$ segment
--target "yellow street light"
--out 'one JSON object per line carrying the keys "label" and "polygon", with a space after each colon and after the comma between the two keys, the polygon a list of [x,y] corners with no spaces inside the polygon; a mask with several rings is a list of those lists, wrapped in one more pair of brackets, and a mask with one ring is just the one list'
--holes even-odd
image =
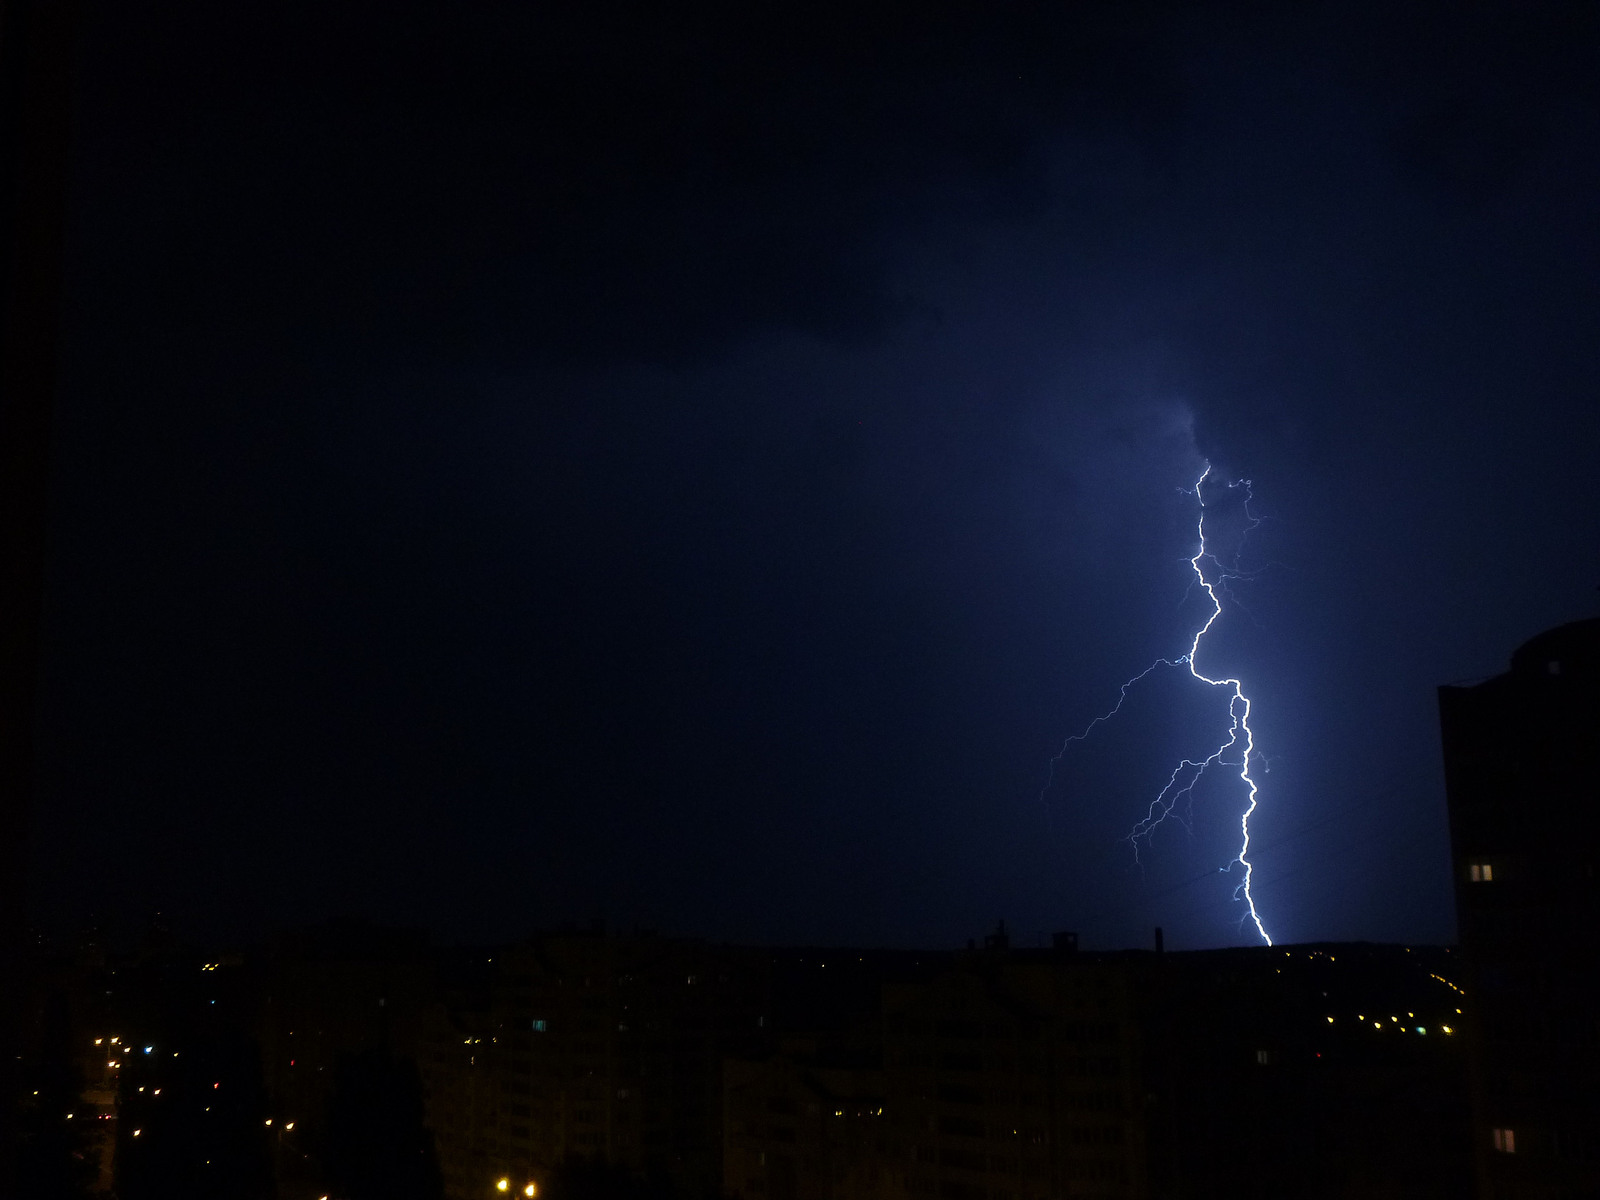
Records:
{"label": "yellow street light", "polygon": [[508,1192],[510,1185],[510,1180],[506,1177],[502,1177],[495,1184],[496,1189],[501,1192]]}
{"label": "yellow street light", "polygon": [[523,1189],[524,1196],[531,1198],[537,1196],[537,1187],[535,1183],[530,1181]]}

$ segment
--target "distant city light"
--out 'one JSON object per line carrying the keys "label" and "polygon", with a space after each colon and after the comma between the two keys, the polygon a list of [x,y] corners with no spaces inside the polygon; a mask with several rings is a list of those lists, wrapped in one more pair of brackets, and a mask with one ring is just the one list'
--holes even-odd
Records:
{"label": "distant city light", "polygon": [[132,1137],[140,1137],[142,1130],[136,1129],[132,1131]]}
{"label": "distant city light", "polygon": [[536,1184],[530,1181],[523,1189],[524,1196],[529,1197],[534,1197],[538,1194]]}
{"label": "distant city light", "polygon": [[498,1191],[505,1192],[509,1190],[510,1184],[509,1178],[503,1177],[497,1181],[495,1186]]}

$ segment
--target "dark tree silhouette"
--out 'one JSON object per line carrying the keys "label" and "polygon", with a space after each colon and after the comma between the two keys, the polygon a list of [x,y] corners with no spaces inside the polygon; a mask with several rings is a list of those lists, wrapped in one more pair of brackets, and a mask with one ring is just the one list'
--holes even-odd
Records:
{"label": "dark tree silhouette", "polygon": [[[692,1196],[674,1187],[669,1180],[643,1177],[602,1159],[575,1157],[566,1160],[552,1174],[543,1193],[543,1200],[703,1200],[699,1196]],[[719,1200],[714,1194],[704,1200]]]}
{"label": "dark tree silhouette", "polygon": [[442,1200],[443,1185],[432,1134],[425,1126],[421,1082],[416,1063],[383,1050],[371,1050],[343,1057],[337,1067],[336,1085],[329,1112],[325,1160],[330,1181],[345,1200]]}
{"label": "dark tree silhouette", "polygon": [[24,1073],[25,1088],[19,1123],[18,1172],[19,1195],[34,1200],[74,1200],[89,1196],[99,1173],[98,1159],[89,1146],[91,1127],[81,1097],[85,1081],[73,1058],[70,1010],[64,996],[57,992],[49,997],[43,1010],[38,1057]]}

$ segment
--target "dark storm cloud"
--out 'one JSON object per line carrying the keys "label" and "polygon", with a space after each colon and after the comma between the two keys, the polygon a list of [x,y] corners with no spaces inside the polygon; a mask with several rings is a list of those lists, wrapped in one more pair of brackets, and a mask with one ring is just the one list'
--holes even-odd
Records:
{"label": "dark storm cloud", "polygon": [[1595,8],[1583,4],[1553,4],[1527,7],[1481,5],[1464,8],[1418,6],[1411,19],[1390,30],[1374,22],[1370,36],[1353,42],[1346,59],[1354,82],[1379,84],[1391,110],[1390,139],[1402,165],[1463,203],[1484,201],[1514,183],[1574,115],[1593,103],[1597,85],[1591,55],[1597,33]]}
{"label": "dark storm cloud", "polygon": [[1218,629],[1216,661],[1248,678],[1271,768],[1258,825],[1259,895],[1281,936],[1448,937],[1451,922],[1431,704],[1434,683],[1482,669],[1589,592],[1594,526],[1597,139],[1589,9],[1364,5],[402,6],[105,8],[87,25],[52,610],[49,863],[70,858],[74,823],[108,831],[95,850],[97,903],[182,903],[236,928],[351,906],[482,934],[597,911],[714,935],[950,943],[1004,912],[1025,929],[1081,922],[1087,944],[1132,944],[1163,922],[1174,946],[1233,938],[1226,789],[1136,866],[1123,837],[1167,768],[1216,715],[1171,679],[1154,687],[1041,798],[1047,758],[1151,658],[1187,649],[1197,470],[1255,477],[1261,514],[1238,616]]}
{"label": "dark storm cloud", "polygon": [[[791,328],[846,342],[875,339],[922,304],[895,274],[894,242],[955,220],[1026,221],[1052,209],[1080,215],[1085,252],[1201,169],[1213,133],[1195,119],[1195,94],[1223,87],[1246,103],[1300,115],[1330,83],[1346,95],[1319,98],[1376,110],[1389,157],[1420,179],[1468,202],[1506,189],[1548,143],[1566,108],[1592,98],[1592,12],[1579,5],[1533,10],[1364,6],[1285,11],[1250,5],[759,6],[472,6],[469,11],[398,4],[237,10],[212,6],[117,6],[92,25],[86,53],[87,166],[77,205],[104,261],[97,282],[113,304],[150,290],[183,331],[298,347],[359,337],[382,344],[570,361],[692,361],[762,329]],[[1242,211],[1270,220],[1275,190],[1342,186],[1338,148],[1311,141],[1287,178],[1254,177]],[[1064,133],[1096,148],[1050,179],[1045,156]],[[1146,179],[1126,193],[1129,158]],[[151,260],[181,267],[152,277]]]}
{"label": "dark storm cloud", "polygon": [[886,278],[881,236],[946,214],[1024,216],[1044,202],[1037,180],[1040,137],[1065,122],[1158,128],[1170,120],[1171,80],[1150,13],[1138,6],[912,6],[720,5],[394,6],[281,6],[249,13],[210,6],[118,6],[94,32],[88,88],[94,160],[82,200],[139,272],[149,256],[183,261],[187,269],[155,282],[166,300],[287,337],[415,337],[472,351],[488,346],[567,361],[687,360],[762,328],[794,328],[845,341],[878,337],[909,305]]}

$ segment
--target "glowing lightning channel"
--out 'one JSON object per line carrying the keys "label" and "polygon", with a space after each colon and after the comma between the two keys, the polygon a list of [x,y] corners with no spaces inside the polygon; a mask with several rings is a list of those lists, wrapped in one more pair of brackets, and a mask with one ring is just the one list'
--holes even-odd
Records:
{"label": "glowing lightning channel", "polygon": [[[1251,889],[1253,867],[1247,857],[1250,844],[1249,819],[1258,806],[1258,785],[1250,772],[1255,740],[1249,722],[1251,704],[1238,678],[1213,678],[1201,673],[1196,665],[1201,643],[1223,612],[1217,589],[1227,590],[1227,581],[1244,577],[1245,573],[1226,565],[1207,548],[1205,533],[1205,503],[1202,489],[1211,473],[1209,462],[1191,490],[1201,505],[1197,528],[1200,544],[1190,563],[1198,583],[1212,602],[1213,612],[1194,635],[1188,652],[1175,659],[1158,659],[1122,685],[1117,703],[1107,712],[1094,718],[1080,733],[1068,737],[1051,761],[1045,791],[1052,785],[1055,768],[1072,743],[1085,740],[1095,727],[1118,714],[1132,687],[1160,667],[1186,665],[1193,678],[1211,687],[1230,689],[1229,710],[1230,726],[1226,740],[1204,760],[1183,759],[1173,770],[1164,788],[1152,801],[1146,814],[1128,835],[1137,859],[1139,838],[1147,836],[1173,812],[1180,799],[1192,799],[1192,791],[1207,768],[1215,764],[1235,765],[1226,757],[1236,747],[1242,747],[1238,760],[1239,776],[1248,789],[1248,802],[1241,819],[1242,845],[1235,861],[1243,867],[1244,879],[1234,893],[1248,905],[1248,914],[1265,944],[1273,945],[1256,908]],[[1228,489],[1245,488],[1245,535],[1261,523],[1248,509],[1252,495],[1248,479],[1228,483]],[[1202,564],[1209,561],[1216,568],[1216,579],[1209,579]]]}
{"label": "glowing lightning channel", "polygon": [[[1201,640],[1221,615],[1222,607],[1215,588],[1233,576],[1205,546],[1205,505],[1202,488],[1212,468],[1208,462],[1193,490],[1200,505],[1198,524],[1200,547],[1190,561],[1197,578],[1213,603],[1213,612],[1194,637],[1186,659],[1191,675],[1210,686],[1231,688],[1229,711],[1231,723],[1228,740],[1196,769],[1187,786],[1190,790],[1208,765],[1222,760],[1225,753],[1239,743],[1241,730],[1243,734],[1243,746],[1239,762],[1239,776],[1248,789],[1248,803],[1241,817],[1242,844],[1237,859],[1244,870],[1244,878],[1236,893],[1244,898],[1259,935],[1270,946],[1272,941],[1262,922],[1251,892],[1253,868],[1247,857],[1250,843],[1249,819],[1258,806],[1258,786],[1250,772],[1254,741],[1249,722],[1251,703],[1242,690],[1242,681],[1237,678],[1209,678],[1195,667]],[[1249,480],[1228,484],[1230,488],[1241,486],[1245,489],[1246,534],[1259,523],[1249,511],[1251,493]],[[1201,564],[1207,558],[1219,568],[1217,586],[1207,579]]]}

